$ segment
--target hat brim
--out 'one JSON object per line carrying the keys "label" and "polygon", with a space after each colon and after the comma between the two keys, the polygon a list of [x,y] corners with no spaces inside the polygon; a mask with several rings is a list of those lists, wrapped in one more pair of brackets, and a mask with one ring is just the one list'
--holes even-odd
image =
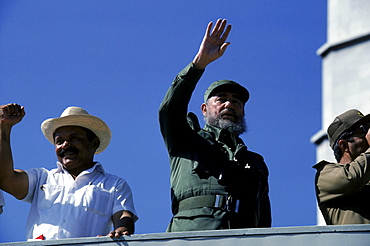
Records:
{"label": "hat brim", "polygon": [[332,139],[334,139],[330,143],[331,148],[333,149],[336,144],[342,136],[344,136],[346,132],[349,132],[353,130],[356,125],[358,125],[363,122],[370,122],[370,114],[367,115],[356,121],[350,125],[347,125],[347,126],[337,130],[339,132],[334,135],[333,135]]}
{"label": "hat brim", "polygon": [[98,154],[105,150],[109,143],[111,139],[111,132],[109,128],[106,123],[99,118],[92,115],[68,115],[63,117],[57,118],[53,118],[45,120],[41,125],[41,129],[45,137],[54,145],[54,134],[57,129],[64,126],[78,126],[86,128],[92,131],[100,140],[100,144],[95,153]]}
{"label": "hat brim", "polygon": [[250,95],[248,90],[244,87],[238,84],[222,84],[210,90],[208,94],[204,100],[206,102],[210,97],[219,92],[225,91],[226,92],[233,92],[239,95],[241,100],[245,103],[249,100]]}
{"label": "hat brim", "polygon": [[355,130],[352,128],[357,125],[364,122],[370,122],[370,114],[368,114],[357,121],[355,122],[346,129],[345,132]]}

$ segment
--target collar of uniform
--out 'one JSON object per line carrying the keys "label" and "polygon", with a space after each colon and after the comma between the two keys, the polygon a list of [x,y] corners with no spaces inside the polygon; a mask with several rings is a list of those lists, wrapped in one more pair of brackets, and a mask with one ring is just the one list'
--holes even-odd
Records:
{"label": "collar of uniform", "polygon": [[232,127],[229,127],[225,129],[222,129],[212,125],[206,124],[204,128],[204,130],[209,131],[207,132],[212,132],[215,136],[216,141],[224,142],[222,140],[225,138],[229,138],[233,142],[235,146],[238,144],[238,139],[235,135],[232,129]]}
{"label": "collar of uniform", "polygon": [[316,169],[319,169],[321,167],[326,166],[324,165],[331,163],[325,160],[323,160],[313,166],[312,167]]}
{"label": "collar of uniform", "polygon": [[[105,177],[106,173],[101,163],[99,162],[95,162],[94,166],[81,172],[82,173],[86,172],[87,173],[91,173],[95,171],[95,170],[101,172]],[[68,171],[64,169],[62,164],[58,161],[57,162],[57,168],[55,172],[57,173],[58,172],[64,172],[68,173]]]}

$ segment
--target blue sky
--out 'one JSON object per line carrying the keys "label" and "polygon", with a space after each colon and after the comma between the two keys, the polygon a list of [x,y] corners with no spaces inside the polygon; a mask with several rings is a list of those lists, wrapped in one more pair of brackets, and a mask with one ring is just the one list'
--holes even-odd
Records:
{"label": "blue sky", "polygon": [[[15,102],[25,106],[26,116],[12,131],[12,145],[15,167],[22,169],[37,167],[54,168],[56,160],[53,146],[45,139],[40,130],[40,123],[47,118],[58,117],[65,108],[72,105],[85,108],[88,112],[101,118],[111,127],[113,138],[106,151],[96,156],[108,172],[125,178],[132,188],[139,219],[136,225],[136,234],[164,232],[171,217],[168,156],[160,134],[157,114],[159,105],[176,74],[192,60],[197,51],[208,22],[225,17],[233,26],[229,38],[231,44],[222,58],[208,66],[193,95],[189,110],[195,112],[202,122],[200,110],[204,91],[212,81],[223,79],[231,79],[239,82],[250,90],[251,97],[245,108],[248,131],[242,137],[249,149],[262,154],[269,168],[270,194],[274,227],[316,225],[316,205],[313,180],[314,176],[315,148],[309,138],[321,129],[321,59],[315,52],[326,42],[326,1],[266,0],[226,1],[153,1],[95,0],[15,1],[0,1],[0,77],[1,89],[0,104]],[[25,241],[25,223],[28,215],[29,205],[6,194],[6,205],[0,219],[0,242]]]}

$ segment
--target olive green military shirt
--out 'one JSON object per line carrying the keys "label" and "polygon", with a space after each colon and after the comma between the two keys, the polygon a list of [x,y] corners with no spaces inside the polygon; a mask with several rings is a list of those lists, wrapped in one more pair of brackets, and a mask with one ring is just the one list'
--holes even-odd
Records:
{"label": "olive green military shirt", "polygon": [[[202,130],[195,115],[187,113],[189,100],[203,71],[195,69],[191,63],[177,75],[160,106],[159,113],[160,128],[169,154],[170,164],[171,197],[173,217],[167,231],[188,231],[256,227],[271,227],[271,215],[270,202],[268,194],[268,169],[261,156],[253,152],[248,151],[242,140],[229,129],[221,129],[207,124]],[[232,215],[223,208],[211,206],[200,206],[182,210],[180,205],[184,200],[195,197],[203,197],[210,195],[230,195],[241,201],[239,214]],[[229,186],[220,184],[218,179],[226,162],[237,159],[244,164],[250,164],[254,166],[256,175],[249,176],[242,170],[238,172],[232,172],[232,180],[240,181],[237,185]]]}

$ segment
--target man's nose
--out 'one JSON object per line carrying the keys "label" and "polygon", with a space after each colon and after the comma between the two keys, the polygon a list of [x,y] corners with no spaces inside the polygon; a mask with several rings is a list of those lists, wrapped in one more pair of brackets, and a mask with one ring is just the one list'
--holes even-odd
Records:
{"label": "man's nose", "polygon": [[61,148],[62,146],[62,148],[66,148],[70,146],[70,144],[66,139],[62,144]]}
{"label": "man's nose", "polygon": [[229,99],[225,101],[224,104],[225,108],[233,108],[233,102],[232,104],[231,99],[230,101]]}

